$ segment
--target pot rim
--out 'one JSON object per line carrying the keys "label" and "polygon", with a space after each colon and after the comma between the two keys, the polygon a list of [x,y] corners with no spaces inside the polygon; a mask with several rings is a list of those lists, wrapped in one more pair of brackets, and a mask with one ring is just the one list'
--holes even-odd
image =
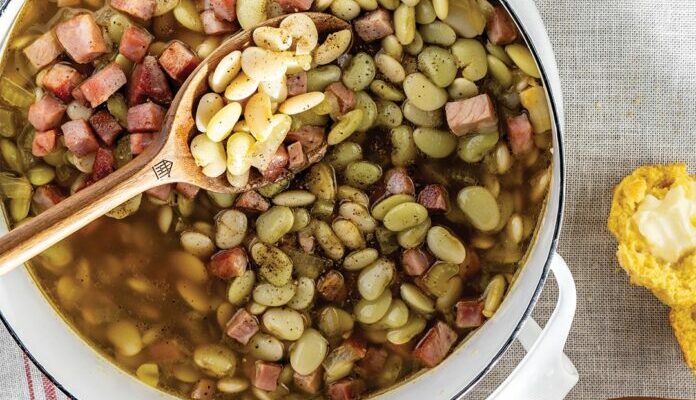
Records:
{"label": "pot rim", "polygon": [[[539,231],[544,225],[544,220],[551,218],[555,220],[548,253],[539,279],[529,302],[525,308],[507,340],[501,345],[498,351],[470,382],[455,394],[451,399],[459,399],[478,384],[493,368],[507,351],[517,337],[525,321],[529,318],[537,303],[549,274],[551,261],[556,250],[562,225],[565,206],[565,189],[566,183],[563,133],[565,129],[563,119],[560,115],[562,108],[560,99],[563,94],[552,92],[550,88],[552,79],[536,45],[530,40],[531,36],[522,19],[508,4],[509,0],[499,0],[500,4],[504,7],[515,23],[525,41],[537,64],[546,94],[553,121],[554,152],[558,155],[554,155],[552,168],[558,168],[558,179],[551,182],[550,187],[558,186],[557,212],[553,215],[549,215],[548,204],[539,218]],[[48,378],[63,394],[72,399],[77,398],[41,364],[27,348],[17,333],[0,310],[0,320],[18,346],[40,372]],[[439,366],[415,375],[384,392],[379,392],[385,394],[397,389],[407,383],[421,378],[424,373],[442,370]],[[6,12],[10,4],[13,4],[21,0],[9,0],[0,5],[0,17]],[[69,329],[83,340],[87,346],[92,347],[66,320]],[[23,7],[23,3],[18,13],[14,18],[12,26],[16,23],[16,18]],[[5,51],[5,44],[1,43],[0,51]],[[121,368],[109,360],[113,367],[121,370]],[[11,32],[11,27],[4,39],[8,39]],[[462,349],[466,345],[461,345],[455,351]],[[45,297],[43,290],[39,289],[40,293]],[[531,1],[530,7],[535,7]],[[97,351],[98,356],[104,356]],[[534,242],[530,246],[537,246]],[[538,231],[534,234],[538,237]],[[464,342],[469,339],[465,337]]]}

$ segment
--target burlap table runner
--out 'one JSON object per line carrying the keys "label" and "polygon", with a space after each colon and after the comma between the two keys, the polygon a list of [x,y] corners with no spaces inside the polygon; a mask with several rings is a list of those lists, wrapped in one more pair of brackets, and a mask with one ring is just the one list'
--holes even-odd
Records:
{"label": "burlap table runner", "polygon": [[[556,51],[565,95],[567,130],[565,144],[568,185],[565,222],[559,249],[573,271],[578,289],[578,308],[574,326],[566,350],[580,372],[580,382],[568,399],[600,399],[628,395],[649,395],[696,399],[696,379],[685,366],[667,319],[667,309],[644,289],[629,286],[627,277],[619,268],[614,258],[615,245],[605,226],[613,184],[640,164],[680,161],[696,166],[696,0],[536,0]],[[64,397],[29,363],[4,329],[0,329],[0,399],[55,399]],[[516,364],[523,352],[516,344],[492,372],[467,398],[481,399],[493,390]],[[555,285],[550,281],[535,312],[535,317],[542,323],[554,307]]]}

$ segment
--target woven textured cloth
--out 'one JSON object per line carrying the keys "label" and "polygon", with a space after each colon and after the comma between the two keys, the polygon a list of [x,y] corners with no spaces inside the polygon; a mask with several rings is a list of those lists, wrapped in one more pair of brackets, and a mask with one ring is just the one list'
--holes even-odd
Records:
{"label": "woven textured cloth", "polygon": [[[605,399],[618,396],[644,395],[696,399],[696,379],[685,366],[668,322],[668,310],[645,289],[629,286],[628,279],[615,261],[615,244],[606,228],[612,188],[622,177],[641,164],[682,161],[696,167],[696,132],[691,129],[696,125],[696,3],[692,0],[536,0],[557,54],[565,96],[567,127],[565,145],[568,185],[565,221],[559,249],[573,271],[578,289],[578,310],[566,351],[579,370],[580,381],[568,399]],[[0,328],[0,399],[41,399],[52,400],[65,398],[25,357],[4,328]],[[484,399],[509,373],[523,355],[520,345],[514,345],[493,370],[466,399]],[[551,278],[535,311],[535,317],[542,323],[554,308],[555,286]]]}

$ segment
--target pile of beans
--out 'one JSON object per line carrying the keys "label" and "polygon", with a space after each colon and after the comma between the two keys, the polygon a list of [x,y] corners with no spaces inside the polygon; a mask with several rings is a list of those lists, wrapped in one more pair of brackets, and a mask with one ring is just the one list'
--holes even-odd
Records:
{"label": "pile of beans", "polygon": [[[334,400],[356,399],[393,386],[421,369],[436,367],[466,336],[496,314],[530,243],[551,179],[551,122],[537,65],[502,7],[476,0],[237,0],[235,22],[246,29],[279,14],[303,10],[327,11],[352,23],[354,29],[321,36],[308,18],[294,13],[277,28],[256,29],[252,46],[226,56],[207,80],[210,89],[195,108],[197,133],[191,141],[191,151],[206,176],[226,176],[231,185],[243,187],[253,173],[275,183],[237,195],[213,193],[182,185],[153,190],[127,203],[34,260],[38,282],[76,329],[115,362],[147,384],[189,399],[291,399],[324,397]],[[26,70],[17,58],[0,78],[0,154],[0,192],[17,223],[46,208],[36,200],[50,185],[66,196],[93,174],[94,155],[78,156],[62,147],[44,157],[27,157],[35,131],[24,121],[28,106],[44,93],[34,72],[24,85],[15,73]],[[202,21],[212,11],[189,0],[158,0],[152,23],[140,23],[107,6],[94,14],[109,37],[117,43],[126,25],[139,25],[155,34],[147,55],[158,56],[174,37],[204,58],[225,37],[220,33],[203,35]],[[131,160],[135,132],[128,132],[114,144],[115,169]],[[124,95],[115,92],[102,106],[121,123],[127,111]],[[75,103],[66,112],[76,117],[97,111]],[[306,156],[321,148],[327,152],[320,162],[310,165]],[[103,55],[126,69],[130,68],[121,53]],[[18,38],[11,50],[20,55],[28,39]],[[39,34],[56,22],[42,16]],[[98,0],[88,0],[86,8],[99,8]],[[230,4],[228,0],[210,0],[210,4]]]}

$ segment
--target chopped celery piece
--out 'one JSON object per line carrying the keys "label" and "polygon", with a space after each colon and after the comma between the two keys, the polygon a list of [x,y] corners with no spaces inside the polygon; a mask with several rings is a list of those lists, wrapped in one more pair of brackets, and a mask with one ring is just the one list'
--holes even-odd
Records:
{"label": "chopped celery piece", "polygon": [[0,108],[0,136],[10,138],[16,136],[16,127],[15,123],[14,112],[10,110],[4,108]]}
{"label": "chopped celery piece", "polygon": [[2,77],[0,80],[0,97],[10,105],[21,108],[27,108],[34,102],[35,98],[34,94],[17,84],[13,81],[6,77]]}

